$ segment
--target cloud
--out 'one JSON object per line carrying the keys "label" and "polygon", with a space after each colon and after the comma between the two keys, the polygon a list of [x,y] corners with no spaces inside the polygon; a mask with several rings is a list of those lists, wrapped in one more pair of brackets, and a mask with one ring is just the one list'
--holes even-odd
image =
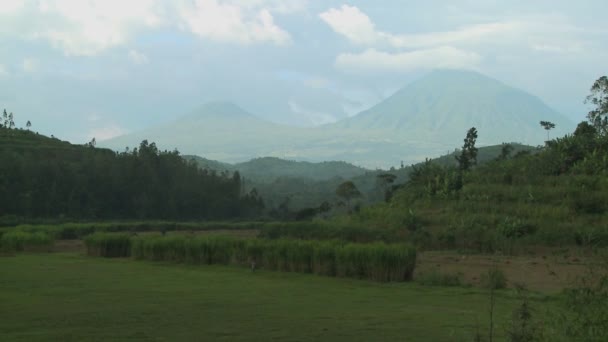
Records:
{"label": "cloud", "polygon": [[134,64],[138,65],[142,65],[148,63],[148,57],[144,54],[133,49],[131,49],[128,53],[128,57]]}
{"label": "cloud", "polygon": [[32,73],[38,70],[39,64],[37,60],[32,58],[27,58],[22,61],[22,68],[25,72],[30,73]]}
{"label": "cloud", "polygon": [[201,37],[210,40],[243,44],[250,44],[258,42],[267,42],[282,45],[291,41],[290,34],[275,24],[273,16],[269,9],[250,5],[245,7],[229,2],[220,2],[216,0],[196,0],[192,6],[183,6],[179,12],[184,28]]}
{"label": "cloud", "polygon": [[128,46],[142,31],[164,28],[182,28],[202,38],[216,41],[247,44],[268,42],[278,44],[288,43],[291,39],[289,33],[275,24],[273,13],[287,14],[302,10],[307,2],[303,0],[255,0],[247,1],[225,0],[179,0],[173,1],[153,0],[0,0],[0,39],[4,36],[14,39],[47,41],[54,47],[68,56],[94,56],[115,47]]}
{"label": "cloud", "polygon": [[369,17],[357,7],[344,5],[337,9],[333,8],[320,14],[321,19],[325,22],[337,33],[343,36],[353,43],[366,46],[379,45],[384,45],[396,48],[424,48],[462,43],[470,44],[480,42],[487,39],[493,39],[497,36],[520,31],[522,24],[518,22],[495,22],[471,25],[462,27],[451,31],[414,34],[394,34],[382,31],[376,29],[375,25]]}
{"label": "cloud", "polygon": [[348,53],[340,54],[337,58],[335,63],[337,68],[348,71],[410,71],[420,69],[449,68],[466,69],[474,69],[477,64],[481,61],[481,56],[474,52],[470,52],[447,46],[430,49],[407,52],[390,53],[369,49],[359,54]]}
{"label": "cloud", "polygon": [[347,5],[343,5],[338,9],[333,8],[320,14],[320,18],[328,24],[335,32],[344,36],[353,43],[365,45],[369,45],[377,43],[381,38],[381,34],[376,31],[375,27],[370,18],[356,7]]}

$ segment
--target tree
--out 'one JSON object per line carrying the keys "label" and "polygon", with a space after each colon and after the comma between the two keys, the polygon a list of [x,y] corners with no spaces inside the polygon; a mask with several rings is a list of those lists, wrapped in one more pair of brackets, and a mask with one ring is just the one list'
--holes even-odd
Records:
{"label": "tree", "polygon": [[540,121],[540,125],[547,131],[547,141],[550,140],[550,136],[549,134],[550,130],[556,127],[557,126],[553,123],[549,121]]}
{"label": "tree", "polygon": [[456,156],[456,158],[459,163],[459,168],[462,172],[468,170],[477,163],[477,156],[478,150],[475,146],[476,140],[478,136],[476,128],[473,127],[468,130],[460,156]]}
{"label": "tree", "polygon": [[29,128],[30,129],[32,125],[30,121],[28,120],[26,124],[26,127],[29,132]]}
{"label": "tree", "polygon": [[500,160],[505,160],[509,158],[513,150],[513,146],[511,144],[507,143],[504,143],[502,144],[501,153],[497,159]]}
{"label": "tree", "polygon": [[6,128],[8,128],[8,114],[5,108],[2,115],[3,125]]}
{"label": "tree", "polygon": [[[10,129],[14,129],[15,127],[14,116],[12,112],[8,115],[8,123],[7,127]],[[6,127],[6,122],[5,125]]]}
{"label": "tree", "polygon": [[591,103],[596,107],[590,111],[587,116],[588,119],[591,123],[598,131],[602,135],[607,133],[608,129],[608,76],[602,76],[594,82],[591,88],[591,94],[587,96],[585,103]]}
{"label": "tree", "polygon": [[336,190],[336,194],[337,196],[346,200],[348,206],[349,212],[351,207],[350,204],[351,200],[362,196],[360,192],[352,181],[347,181],[342,183],[341,183]]}
{"label": "tree", "polygon": [[388,173],[384,173],[377,176],[377,182],[383,193],[384,199],[387,203],[388,202],[391,196],[391,185],[393,184],[397,177],[396,175]]}

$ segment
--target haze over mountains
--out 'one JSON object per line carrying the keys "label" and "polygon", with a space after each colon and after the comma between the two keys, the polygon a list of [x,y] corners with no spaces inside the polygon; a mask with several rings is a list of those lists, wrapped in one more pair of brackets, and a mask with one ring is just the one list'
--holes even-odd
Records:
{"label": "haze over mountains", "polygon": [[542,120],[554,122],[557,127],[550,132],[552,137],[560,136],[572,131],[574,124],[532,95],[475,72],[443,70],[433,72],[403,88],[377,105],[350,118],[331,124],[308,128],[286,126],[265,121],[231,103],[210,103],[171,123],[101,142],[100,145],[120,150],[138,145],[144,139],[156,142],[160,149],[177,149],[184,153],[226,162],[240,162],[258,157],[271,156],[287,159],[317,161],[341,160],[370,168],[397,166],[401,161],[408,164],[439,155],[460,146],[467,130],[474,125],[479,131],[478,146],[491,145],[506,142],[517,142],[533,145],[541,144],[546,138],[546,133],[538,123]]}

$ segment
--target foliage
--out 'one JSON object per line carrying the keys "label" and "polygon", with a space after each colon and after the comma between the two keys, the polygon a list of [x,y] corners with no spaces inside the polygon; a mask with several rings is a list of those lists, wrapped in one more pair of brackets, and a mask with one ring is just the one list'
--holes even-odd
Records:
{"label": "foliage", "polygon": [[131,235],[122,233],[96,233],[86,237],[84,240],[87,251],[87,255],[92,256],[109,257],[107,258],[116,257],[129,257],[131,253]]}
{"label": "foliage", "polygon": [[594,82],[591,88],[591,93],[587,98],[587,102],[595,106],[588,114],[587,117],[592,125],[598,130],[598,132],[604,135],[608,132],[608,77],[602,76]]}
{"label": "foliage", "polygon": [[526,342],[543,341],[544,339],[542,327],[540,326],[535,318],[535,314],[530,300],[526,292],[526,289],[522,286],[517,286],[516,290],[521,299],[521,304],[513,310],[512,314],[511,325],[507,329],[507,337],[510,342]]}
{"label": "foliage", "polygon": [[608,340],[608,302],[608,272],[605,264],[592,266],[588,273],[579,279],[575,285],[565,291],[564,310],[557,321],[558,324],[557,331],[564,336],[573,341],[604,341]]}
{"label": "foliage", "polygon": [[486,272],[481,275],[480,279],[483,287],[494,290],[502,289],[506,288],[507,284],[507,280],[506,276],[503,271],[495,267],[493,267]]}
{"label": "foliage", "polygon": [[177,151],[160,151],[154,143],[142,142],[138,148],[119,153],[104,149],[74,145],[45,137],[29,131],[17,129],[0,128],[0,201],[1,215],[12,215],[31,219],[40,218],[103,219],[221,219],[259,215],[264,203],[252,194],[241,196],[241,181],[239,175],[219,174],[199,169],[195,164],[184,161]]}
{"label": "foliage", "polygon": [[28,252],[33,251],[50,251],[53,245],[54,241],[50,235],[43,232],[32,232],[34,233],[19,231],[11,231],[0,234],[0,250],[20,252],[24,251]]}
{"label": "foliage", "polygon": [[459,169],[463,171],[467,171],[473,166],[477,164],[477,156],[478,150],[475,146],[476,140],[478,136],[476,128],[472,126],[468,131],[466,136],[464,140],[464,144],[460,155],[456,157],[459,164]]}
{"label": "foliage", "polygon": [[197,237],[179,236],[156,236],[134,237],[124,234],[95,234],[86,238],[88,254],[108,257],[130,255],[126,251],[130,246],[130,253],[134,258],[158,261],[166,261],[197,264],[224,264],[247,265],[253,261],[257,267],[269,270],[317,274],[331,276],[358,278],[384,282],[391,281],[406,281],[411,279],[416,264],[416,250],[409,245],[376,243],[370,244],[361,244],[340,242],[335,240],[319,241],[290,240],[286,239],[272,240],[245,239],[223,236],[201,236]]}
{"label": "foliage", "polygon": [[549,134],[550,130],[556,127],[557,126],[553,123],[549,121],[540,121],[540,125],[547,131],[547,140],[549,140]]}

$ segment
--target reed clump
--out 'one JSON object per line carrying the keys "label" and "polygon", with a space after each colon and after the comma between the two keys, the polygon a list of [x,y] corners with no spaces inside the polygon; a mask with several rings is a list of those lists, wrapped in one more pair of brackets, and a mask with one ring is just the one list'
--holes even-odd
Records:
{"label": "reed clump", "polygon": [[[378,243],[369,244],[351,243],[334,240],[327,241],[282,239],[273,240],[257,239],[247,239],[229,236],[163,236],[159,235],[132,237],[122,234],[94,234],[87,238],[87,246],[90,255],[111,256],[124,256],[131,255],[134,259],[208,265],[213,264],[248,266],[253,265],[257,268],[273,271],[311,273],[327,276],[347,277],[386,282],[411,280],[416,261],[416,251],[411,245]],[[126,245],[130,247],[129,253],[125,252]]]}

